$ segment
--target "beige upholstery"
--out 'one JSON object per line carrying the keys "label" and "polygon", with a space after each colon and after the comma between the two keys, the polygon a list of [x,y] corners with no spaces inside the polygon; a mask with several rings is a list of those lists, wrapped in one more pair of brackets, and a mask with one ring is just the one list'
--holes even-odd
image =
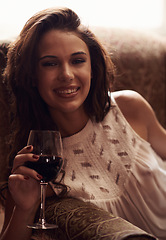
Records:
{"label": "beige upholstery", "polygon": [[114,29],[100,28],[94,28],[93,30],[99,38],[106,46],[111,55],[112,59],[115,64],[117,68],[117,74],[116,79],[114,85],[114,90],[129,89],[135,90],[145,97],[148,102],[150,103],[154,110],[160,123],[166,128],[166,38],[161,37],[151,33],[148,33],[131,30]]}

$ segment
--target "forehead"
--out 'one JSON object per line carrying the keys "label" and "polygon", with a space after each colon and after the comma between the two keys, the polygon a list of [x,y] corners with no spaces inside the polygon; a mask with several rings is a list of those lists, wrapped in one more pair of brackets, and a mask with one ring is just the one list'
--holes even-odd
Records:
{"label": "forehead", "polygon": [[89,54],[88,46],[86,44],[79,36],[78,34],[74,32],[70,32],[59,30],[52,30],[45,33],[40,40],[38,46],[38,51],[39,55],[46,53],[53,52],[59,53],[73,53],[79,51],[84,51]]}

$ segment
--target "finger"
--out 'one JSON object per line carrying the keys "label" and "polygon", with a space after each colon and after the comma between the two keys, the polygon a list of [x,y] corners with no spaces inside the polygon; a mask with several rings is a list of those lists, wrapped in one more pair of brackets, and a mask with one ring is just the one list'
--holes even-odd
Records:
{"label": "finger", "polygon": [[25,179],[32,178],[38,181],[40,181],[43,177],[37,172],[36,171],[25,166],[20,166],[16,169],[15,170],[13,174],[15,175],[15,174],[24,176]]}
{"label": "finger", "polygon": [[8,186],[11,193],[15,193],[17,189],[19,184],[22,182],[26,181],[29,179],[25,176],[20,174],[11,174],[8,179]]}
{"label": "finger", "polygon": [[33,146],[31,145],[27,145],[29,146],[26,146],[17,153],[20,154],[29,153],[33,151]]}
{"label": "finger", "polygon": [[29,178],[24,176],[20,174],[13,174],[11,175],[10,175],[8,179],[8,183],[9,189],[11,193],[17,193],[19,189],[20,190],[25,191],[26,193],[28,185],[32,188],[36,187],[37,185],[40,189],[40,183],[34,179],[29,177]]}
{"label": "finger", "polygon": [[[24,184],[35,184],[40,185],[39,181],[37,181],[34,179],[30,177],[25,176],[21,174],[11,174],[8,179],[8,184],[10,192],[12,192],[16,189],[20,189],[21,190],[19,186],[21,186],[22,182]],[[26,187],[25,189],[22,190],[26,191]],[[24,186],[23,184],[22,186]]]}
{"label": "finger", "polygon": [[22,181],[27,180],[27,177],[21,174],[11,174],[8,179],[8,183],[10,188],[10,183],[13,182],[18,181]]}
{"label": "finger", "polygon": [[24,182],[26,183],[27,181],[31,183],[35,183],[35,185],[38,181],[39,186],[40,184],[38,180],[37,182],[36,179],[20,174],[11,174],[8,179],[8,185],[10,190],[11,187],[14,188],[16,187],[16,184],[21,184],[19,183]]}
{"label": "finger", "polygon": [[27,154],[22,154],[16,155],[16,156],[13,163],[13,167],[11,173],[14,173],[18,167],[19,168],[21,166],[25,165],[25,162],[30,161],[38,161],[39,157],[39,156],[32,153],[25,153]]}

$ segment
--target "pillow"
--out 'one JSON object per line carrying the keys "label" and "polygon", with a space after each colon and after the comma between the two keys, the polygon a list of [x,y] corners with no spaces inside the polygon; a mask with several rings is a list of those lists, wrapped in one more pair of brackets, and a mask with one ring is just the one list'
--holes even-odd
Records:
{"label": "pillow", "polygon": [[115,240],[130,239],[145,240],[150,239],[155,240],[156,238],[148,234],[142,230],[128,222],[107,212],[88,202],[84,202],[80,200],[72,198],[67,198],[57,199],[54,197],[47,200],[46,207],[46,216],[47,222],[52,223],[57,223],[60,228],[48,230],[34,230],[33,234],[31,239],[36,240],[42,239],[45,240],[94,240]]}

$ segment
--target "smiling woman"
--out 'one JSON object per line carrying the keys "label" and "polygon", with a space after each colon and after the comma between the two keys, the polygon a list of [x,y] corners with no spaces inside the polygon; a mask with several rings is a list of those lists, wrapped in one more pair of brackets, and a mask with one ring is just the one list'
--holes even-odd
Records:
{"label": "smiling woman", "polygon": [[[9,45],[7,57],[7,65],[4,72],[4,81],[12,96],[10,104],[14,109],[14,116],[11,120],[12,138],[11,152],[8,158],[8,172],[4,175],[7,182],[5,206],[5,220],[0,240],[9,240],[13,239],[26,240],[31,239],[31,230],[27,229],[27,225],[31,225],[38,213],[39,197],[39,181],[42,177],[36,170],[32,170],[26,165],[26,161],[37,162],[40,156],[33,153],[33,146],[27,146],[27,140],[30,130],[58,130],[62,136],[64,165],[60,182],[51,181],[47,192],[48,204],[47,218],[51,221],[56,221],[63,232],[65,227],[67,239],[71,239],[75,229],[82,232],[77,233],[75,239],[96,239],[104,228],[104,235],[113,238],[118,235],[118,239],[125,239],[128,236],[144,234],[135,239],[166,239],[166,207],[165,203],[166,197],[165,187],[166,175],[166,170],[158,165],[166,155],[166,131],[159,123],[151,106],[139,93],[129,90],[112,92],[112,88],[115,77],[115,68],[110,56],[103,46],[89,28],[81,24],[80,18],[74,11],[68,8],[49,8],[35,14],[27,21],[17,39]],[[118,220],[122,223],[131,222],[126,224],[111,224],[107,230],[108,222],[114,223]],[[73,227],[73,222],[78,223],[77,228]],[[53,214],[59,212],[58,218]],[[94,209],[93,214],[89,209]],[[75,219],[71,218],[75,215]]]}
{"label": "smiling woman", "polygon": [[[58,30],[52,30],[45,34],[41,39],[39,43],[38,49],[39,61],[37,67],[37,84],[39,92],[42,97],[49,107],[50,112],[52,117],[57,123],[68,121],[71,115],[73,119],[76,113],[77,117],[77,122],[80,123],[79,115],[82,119],[86,118],[83,122],[83,126],[77,127],[82,129],[87,121],[87,117],[84,112],[83,103],[87,97],[90,89],[91,81],[91,63],[89,51],[87,46],[83,40],[75,33]],[[72,129],[70,124],[69,129],[71,135]],[[66,134],[69,135],[66,128]],[[69,113],[68,117],[66,114],[63,113]],[[58,129],[61,126],[58,124]]]}

